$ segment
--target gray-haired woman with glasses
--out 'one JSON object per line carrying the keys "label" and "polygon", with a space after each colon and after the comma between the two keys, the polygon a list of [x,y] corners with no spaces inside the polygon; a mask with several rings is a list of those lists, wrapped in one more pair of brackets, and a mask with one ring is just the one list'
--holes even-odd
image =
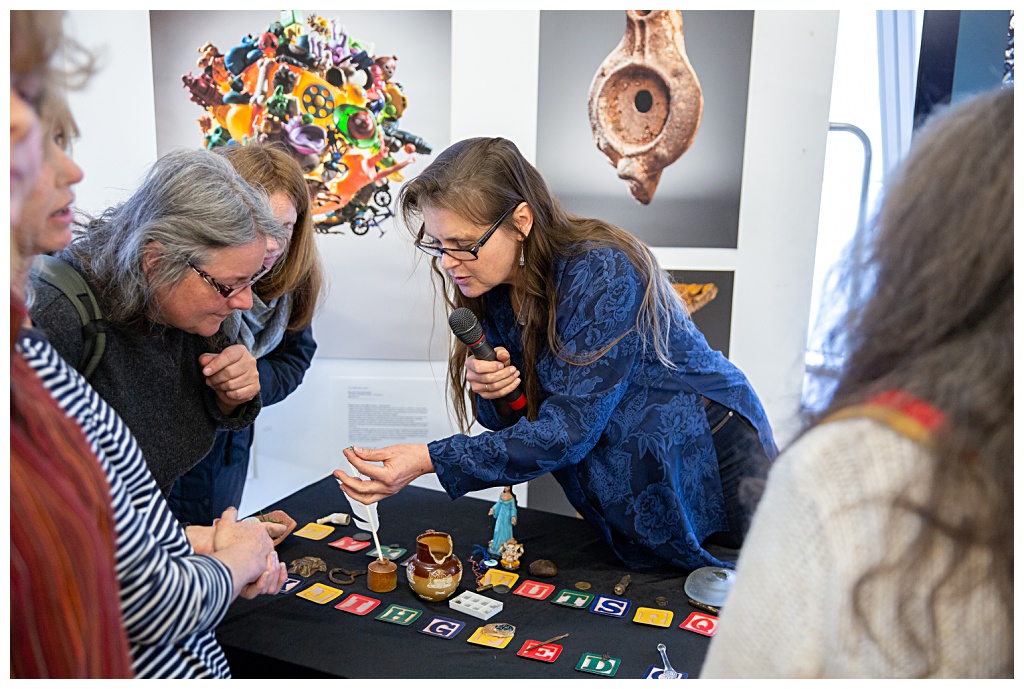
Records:
{"label": "gray-haired woman with glasses", "polygon": [[[667,564],[688,569],[726,563],[706,548],[737,549],[743,541],[750,510],[739,497],[746,478],[762,479],[777,451],[765,412],[746,377],[719,352],[710,349],[648,247],[623,230],[602,221],[565,214],[541,176],[510,141],[497,137],[461,140],[439,155],[423,173],[403,186],[399,199],[406,225],[419,228],[415,246],[433,257],[431,265],[449,309],[464,308],[474,312],[497,355],[497,362],[475,358],[461,341],[454,339],[448,370],[449,397],[464,433],[473,419],[492,430],[471,437],[463,433],[422,445],[408,444],[375,449],[348,448],[343,454],[369,481],[334,472],[346,493],[363,502],[373,502],[395,493],[419,475],[434,472],[452,499],[483,487],[520,484],[550,471],[580,515],[589,521],[618,557],[631,568]],[[520,389],[527,399],[523,410],[522,397],[506,402],[503,397]]]}
{"label": "gray-haired woman with glasses", "polygon": [[[99,300],[105,322],[89,324],[106,330],[106,343],[102,359],[89,382],[122,417],[139,442],[153,476],[166,495],[172,483],[209,452],[217,428],[238,429],[250,426],[261,408],[259,377],[255,360],[243,345],[226,346],[216,339],[221,323],[234,309],[247,310],[252,306],[251,286],[267,271],[264,265],[268,238],[285,242],[284,228],[275,220],[265,194],[250,187],[223,157],[201,150],[173,152],[156,161],[136,192],[126,201],[77,227],[71,245],[59,255],[87,280]],[[66,361],[79,362],[88,338],[74,304],[58,289],[34,275],[31,317]]]}

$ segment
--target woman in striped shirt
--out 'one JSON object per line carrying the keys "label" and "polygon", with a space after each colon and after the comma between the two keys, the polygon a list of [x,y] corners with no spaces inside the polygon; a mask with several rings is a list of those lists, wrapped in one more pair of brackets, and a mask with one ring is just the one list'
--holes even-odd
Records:
{"label": "woman in striped shirt", "polygon": [[[287,575],[272,548],[271,537],[280,526],[237,521],[235,510],[226,510],[215,526],[183,530],[171,514],[130,431],[118,416],[74,369],[65,363],[38,330],[25,326],[17,336],[16,350],[56,403],[79,427],[105,476],[111,502],[114,527],[113,562],[119,591],[120,609],[136,677],[229,677],[231,672],[212,631],[236,595],[248,597],[278,591]],[[12,243],[12,294],[24,291],[24,284],[14,284],[33,254],[44,248],[45,239],[68,235],[57,226],[70,221],[71,185],[81,179],[81,173],[56,143],[66,141],[73,124],[57,117],[56,127],[46,134],[47,162],[54,174],[42,175],[22,209]]]}

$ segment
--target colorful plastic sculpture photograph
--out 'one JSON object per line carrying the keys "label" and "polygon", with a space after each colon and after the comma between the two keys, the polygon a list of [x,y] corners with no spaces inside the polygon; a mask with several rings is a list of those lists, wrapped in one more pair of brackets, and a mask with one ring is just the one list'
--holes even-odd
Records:
{"label": "colorful plastic sculpture photograph", "polygon": [[415,160],[415,154],[429,155],[432,147],[420,137],[399,128],[399,122],[409,103],[401,84],[394,79],[399,59],[395,55],[374,56],[372,45],[355,39],[339,21],[286,9],[260,33],[243,36],[238,44],[225,52],[208,42],[198,48],[198,73],[181,76],[192,101],[206,110],[198,120],[206,149],[255,141],[275,141],[284,144],[304,169],[313,203],[317,231],[340,235],[345,225],[358,236],[376,227],[383,236],[381,222],[393,216],[390,183],[403,181],[401,170]]}

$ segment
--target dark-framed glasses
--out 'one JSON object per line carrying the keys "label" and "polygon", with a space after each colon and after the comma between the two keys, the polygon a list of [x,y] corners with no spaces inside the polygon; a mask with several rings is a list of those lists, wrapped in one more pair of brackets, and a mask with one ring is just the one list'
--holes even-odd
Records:
{"label": "dark-framed glasses", "polygon": [[[473,261],[478,259],[478,253],[481,248],[510,214],[514,210],[523,202],[518,202],[504,212],[501,216],[474,245],[468,248],[457,248],[449,249],[435,243],[424,243],[423,239],[415,241],[414,245],[420,250],[435,258],[440,258],[446,254],[460,261]],[[422,226],[419,234],[422,236],[424,231]]]}
{"label": "dark-framed glasses", "polygon": [[228,299],[238,293],[254,284],[268,272],[269,267],[264,266],[247,282],[241,285],[233,286],[225,286],[210,275],[193,264],[190,260],[186,259],[186,263],[205,281],[216,290],[223,298]]}

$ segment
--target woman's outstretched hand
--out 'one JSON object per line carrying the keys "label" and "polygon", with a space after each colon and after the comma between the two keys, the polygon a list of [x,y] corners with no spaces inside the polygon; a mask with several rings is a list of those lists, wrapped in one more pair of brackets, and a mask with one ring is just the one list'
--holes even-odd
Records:
{"label": "woman's outstretched hand", "polygon": [[340,489],[353,499],[365,504],[371,504],[396,493],[418,477],[434,471],[427,446],[423,444],[400,444],[377,449],[367,449],[355,447],[346,448],[343,453],[351,465],[368,479],[351,476],[340,469],[334,471],[333,475],[341,484]]}

